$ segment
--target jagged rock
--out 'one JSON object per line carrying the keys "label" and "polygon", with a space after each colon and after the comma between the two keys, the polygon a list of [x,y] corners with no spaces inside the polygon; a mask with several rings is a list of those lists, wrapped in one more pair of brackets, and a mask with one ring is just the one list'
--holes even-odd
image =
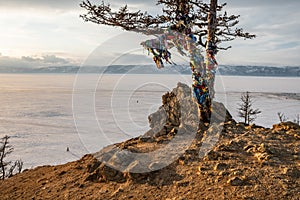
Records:
{"label": "jagged rock", "polygon": [[195,126],[195,124],[189,124],[192,122],[199,121],[200,113],[197,102],[193,98],[191,94],[191,89],[186,85],[179,82],[177,88],[174,88],[172,92],[167,92],[162,98],[163,105],[159,109],[159,110],[149,116],[148,118],[151,130],[146,133],[147,136],[159,137],[165,135],[169,134],[172,129],[177,128],[181,125],[190,125]]}
{"label": "jagged rock", "polygon": [[[95,157],[102,163],[108,166],[108,168],[101,168],[100,172],[104,173],[104,178],[109,179],[114,179],[115,175],[112,169],[123,172],[132,172],[136,173],[140,172],[144,173],[150,171],[160,169],[168,165],[168,162],[178,159],[177,154],[184,153],[195,138],[200,126],[201,112],[198,104],[192,95],[190,87],[182,83],[178,83],[177,87],[171,92],[166,93],[162,98],[163,105],[154,113],[148,116],[149,124],[151,129],[142,136],[138,138],[134,138],[124,143],[109,146],[94,154]],[[212,148],[218,140],[220,136],[221,129],[219,124],[221,123],[230,121],[234,123],[234,121],[229,113],[223,104],[215,102],[212,105],[211,126],[204,137],[202,147],[206,146],[207,151]],[[169,150],[164,150],[157,154],[151,154],[150,152],[146,155],[139,155],[139,153],[147,153],[147,149],[153,151],[160,149],[169,144],[170,142]],[[194,160],[198,156],[194,155],[195,158],[190,157],[184,160],[182,164],[186,164],[190,160]],[[109,174],[105,172],[105,169],[109,170]]]}
{"label": "jagged rock", "polygon": [[[109,166],[108,169],[113,168],[120,171],[132,172],[136,173],[141,172],[146,172],[160,169],[167,165],[172,159],[176,159],[176,154],[183,153],[185,149],[187,149],[195,137],[198,129],[200,112],[197,102],[194,99],[191,94],[191,89],[185,84],[178,83],[178,86],[171,92],[166,93],[162,98],[163,104],[158,111],[152,114],[148,117],[150,126],[151,129],[142,136],[138,138],[135,138],[121,144],[109,146],[94,154],[95,157],[101,162]],[[150,150],[162,149],[163,145],[168,145],[171,141],[171,144],[167,147],[171,150],[163,150],[156,154],[150,153],[142,155],[141,152],[148,153],[144,151],[146,146],[141,144],[146,142]]]}

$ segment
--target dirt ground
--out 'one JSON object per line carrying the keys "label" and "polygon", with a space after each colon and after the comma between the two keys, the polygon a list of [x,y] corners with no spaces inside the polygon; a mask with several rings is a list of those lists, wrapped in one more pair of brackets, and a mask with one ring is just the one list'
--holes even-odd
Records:
{"label": "dirt ground", "polygon": [[[42,166],[16,175],[4,181],[0,181],[0,193],[1,199],[127,199],[243,199],[299,199],[300,189],[300,173],[299,150],[300,127],[292,123],[285,123],[274,125],[273,129],[251,126],[246,126],[229,122],[224,127],[220,139],[214,149],[201,159],[197,154],[203,137],[196,138],[192,145],[180,158],[170,165],[160,170],[145,174],[131,174],[125,173],[112,175],[107,172],[91,168],[100,162],[92,155],[87,155],[77,161],[57,166]],[[139,147],[142,142],[137,138],[127,142],[127,146]],[[150,146],[156,145],[161,138],[156,141],[146,142]],[[208,134],[208,130],[204,132]]]}

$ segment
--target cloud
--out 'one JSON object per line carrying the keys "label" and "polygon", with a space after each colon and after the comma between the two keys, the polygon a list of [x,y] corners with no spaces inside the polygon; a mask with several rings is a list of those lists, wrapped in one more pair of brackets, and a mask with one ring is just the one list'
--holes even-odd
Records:
{"label": "cloud", "polygon": [[137,7],[141,9],[142,8],[157,7],[156,4],[157,2],[155,0],[149,1],[132,0],[131,0],[117,0],[113,1],[106,1],[104,2],[111,3],[111,5],[114,5],[119,7],[121,6],[128,5],[129,7],[133,7],[133,6]]}
{"label": "cloud", "polygon": [[58,64],[68,64],[69,62],[69,61],[63,58],[60,58],[54,55],[45,55],[44,57],[43,55],[43,60],[45,63]]}
{"label": "cloud", "polygon": [[[45,65],[66,64],[71,61],[64,58],[70,55],[75,58],[85,59],[89,53],[103,43],[107,44],[100,47],[107,53],[117,53],[121,54],[128,51],[122,47],[133,47],[132,41],[125,38],[118,40],[112,39],[113,36],[124,33],[121,29],[105,26],[101,26],[91,23],[85,23],[78,17],[87,11],[79,7],[80,0],[0,0],[0,9],[16,9],[9,12],[0,12],[0,26],[5,27],[5,31],[0,33],[0,41],[1,45],[0,50],[3,54],[9,54],[15,56],[41,54],[41,52],[51,52],[48,57],[42,56],[26,56],[18,59],[10,57],[4,62],[19,66],[24,65],[34,66]],[[239,39],[235,41],[222,44],[222,46],[234,46],[231,50],[217,55],[222,65],[221,57],[227,57],[223,60],[235,64],[244,64],[248,60],[254,60],[259,63],[274,62],[284,65],[287,61],[273,58],[289,56],[289,63],[295,65],[300,65],[300,57],[298,57],[300,25],[299,0],[267,0],[263,1],[259,0],[246,1],[236,0],[219,0],[219,3],[227,2],[229,4],[225,8],[229,14],[241,14],[240,23],[237,27],[241,27],[246,31],[257,35],[257,39],[244,41]],[[110,3],[114,9],[124,5],[128,4],[130,10],[134,10],[139,9],[143,11],[148,11],[152,14],[160,11],[161,7],[155,6],[156,0],[147,1],[133,0],[103,0],[107,3]],[[136,56],[131,60],[137,62],[142,62],[147,59],[142,57]],[[136,36],[136,44],[134,48],[142,47],[138,44],[144,40]],[[52,52],[65,52],[67,56],[57,54]],[[123,61],[130,61],[129,57],[122,57]],[[93,2],[101,3],[101,0],[90,0]],[[0,56],[2,65],[5,56]],[[58,8],[58,12],[54,11]]]}
{"label": "cloud", "polygon": [[[79,8],[79,4],[84,0],[0,0],[0,7],[21,8],[19,7],[38,8],[44,7],[42,8],[61,9],[74,9]],[[291,5],[295,8],[295,5],[300,5],[300,0],[263,0],[265,1],[257,0],[246,1],[236,0],[220,0],[219,3],[228,3],[227,9],[229,7],[234,7],[234,8],[238,7],[242,8],[253,7],[264,7],[285,6]],[[148,1],[132,0],[104,0],[105,3],[111,4],[113,8],[122,6],[126,4],[130,7],[139,9],[143,10],[145,9],[149,9],[153,10],[153,8],[158,10],[162,9],[156,5],[157,1],[155,0]],[[100,4],[103,0],[89,0],[95,4]],[[204,1],[208,3],[210,1],[206,0]],[[266,12],[272,12],[267,10],[266,10]]]}
{"label": "cloud", "polygon": [[[1,0],[0,2],[0,6],[22,6],[33,7],[38,6],[57,8],[63,8],[72,7],[75,5],[79,5],[79,3],[83,1],[81,0],[8,0]],[[279,6],[283,5],[300,4],[299,0],[263,0],[265,1],[257,0],[246,1],[236,0],[220,0],[219,3],[222,3],[227,2],[229,6],[249,7],[264,6],[270,7],[271,6]],[[124,4],[133,5],[140,5],[155,6],[157,2],[156,0],[147,1],[135,0],[104,0],[104,2],[109,3],[113,5],[126,5]],[[103,1],[101,0],[90,0],[92,3],[99,4]],[[205,2],[210,2],[207,0],[205,0]]]}
{"label": "cloud", "polygon": [[52,8],[57,9],[64,8],[72,8],[75,6],[79,7],[78,6],[81,1],[82,0],[8,0],[10,1],[4,0],[0,0],[0,7],[21,8],[19,7],[37,8],[43,7],[46,8]]}
{"label": "cloud", "polygon": [[124,55],[120,54],[117,54],[114,56],[119,58],[112,64],[121,65],[125,63],[129,65],[142,65],[151,64],[153,63],[152,58],[152,57],[144,55],[136,54],[128,54]]}
{"label": "cloud", "polygon": [[23,68],[38,67],[59,66],[71,65],[74,64],[73,60],[68,59],[64,58],[58,57],[55,55],[44,55],[40,57],[34,56],[24,56],[20,58],[11,57],[7,56],[0,56],[0,67],[19,67]]}
{"label": "cloud", "polygon": [[[218,3],[227,3],[228,7],[270,7],[279,6],[296,5],[300,5],[300,4],[299,0],[261,0],[253,0],[249,1],[243,0],[222,0]],[[265,10],[271,12],[273,11],[267,10]]]}
{"label": "cloud", "polygon": [[26,62],[40,63],[49,64],[69,64],[70,62],[66,59],[58,57],[55,55],[45,55],[40,58],[37,58],[29,56],[24,56],[20,59]]}
{"label": "cloud", "polygon": [[[39,8],[58,9],[75,9],[79,8],[79,4],[84,0],[0,0],[0,7],[18,8],[22,7],[33,8]],[[155,7],[156,3],[156,0],[150,1],[128,0],[106,0],[103,2],[111,4],[114,7],[118,7],[123,6],[127,3],[129,7],[133,6],[134,7],[141,7],[146,8],[149,6]],[[102,0],[91,0],[89,1],[95,4],[101,4]]]}

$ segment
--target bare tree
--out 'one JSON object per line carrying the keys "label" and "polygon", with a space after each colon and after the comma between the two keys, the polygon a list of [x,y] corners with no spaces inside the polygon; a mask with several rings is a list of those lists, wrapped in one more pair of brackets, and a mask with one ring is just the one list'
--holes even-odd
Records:
{"label": "bare tree", "polygon": [[281,123],[284,122],[286,122],[288,119],[285,115],[284,113],[278,112],[277,114]]}
{"label": "bare tree", "polygon": [[[167,47],[160,47],[165,45],[170,46],[175,46],[181,55],[187,55],[181,49],[187,50],[190,57],[190,64],[193,75],[193,93],[202,109],[203,115],[210,116],[212,101],[214,97],[214,84],[216,69],[218,64],[215,58],[218,50],[227,50],[232,46],[223,47],[219,45],[223,42],[231,41],[239,37],[246,39],[250,39],[255,38],[255,35],[243,31],[243,28],[235,28],[238,23],[240,15],[230,15],[222,9],[226,6],[226,3],[219,5],[217,0],[210,0],[209,4],[201,0],[157,0],[157,5],[163,5],[163,13],[154,16],[146,12],[138,11],[133,12],[129,10],[127,4],[118,10],[114,11],[109,4],[103,2],[98,5],[93,4],[89,0],[85,0],[79,5],[88,12],[80,16],[87,22],[97,23],[96,24],[120,27],[124,30],[136,32],[148,35],[165,36],[157,39],[157,41],[148,41],[140,43],[145,47],[153,54],[153,58],[158,68],[164,67],[162,59],[169,63],[174,63],[170,61],[171,55]],[[206,60],[202,57],[200,48],[205,48],[206,52]],[[166,38],[173,38],[176,34],[174,41],[169,45]],[[151,43],[148,46],[147,42]],[[174,35],[170,34],[171,31]]]}
{"label": "bare tree", "polygon": [[239,105],[238,111],[239,109],[238,116],[244,119],[244,124],[247,125],[248,125],[255,120],[257,115],[261,113],[262,112],[258,109],[254,109],[252,108],[253,104],[253,101],[251,96],[249,92],[247,90],[247,92],[241,95],[241,99],[242,103],[237,105]]}
{"label": "bare tree", "polygon": [[[98,5],[94,5],[89,0],[85,0],[79,5],[83,8],[87,10],[87,13],[80,16],[86,21],[104,25],[120,27],[124,30],[138,32],[149,35],[156,34],[163,34],[166,29],[170,28],[170,24],[174,25],[181,21],[191,21],[193,25],[190,30],[194,35],[198,36],[199,42],[198,44],[205,48],[209,45],[213,46],[215,45],[217,49],[226,50],[232,47],[221,47],[217,45],[223,42],[233,40],[238,37],[249,39],[255,38],[255,35],[243,31],[243,28],[234,28],[239,22],[240,15],[229,15],[225,10],[223,13],[223,9],[227,4],[218,5],[218,0],[210,0],[210,3],[206,3],[200,0],[158,0],[156,5],[162,5],[164,6],[162,15],[153,16],[145,12],[138,11],[130,12],[127,5],[123,6],[117,11],[112,11],[110,4],[105,4],[102,0],[102,3]],[[186,31],[186,29],[182,27],[176,27],[181,32]]]}
{"label": "bare tree", "polygon": [[23,163],[21,160],[18,160],[14,162],[10,161],[5,161],[5,159],[8,155],[12,153],[14,149],[13,148],[9,143],[9,139],[10,137],[6,135],[2,139],[1,137],[0,146],[1,144],[0,149],[0,178],[3,180],[8,177],[11,177],[14,173],[16,170],[16,173],[20,173],[22,171]]}

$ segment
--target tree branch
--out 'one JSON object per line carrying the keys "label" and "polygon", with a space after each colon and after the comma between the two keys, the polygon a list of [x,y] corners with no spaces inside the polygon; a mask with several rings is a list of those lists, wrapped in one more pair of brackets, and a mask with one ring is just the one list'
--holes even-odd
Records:
{"label": "tree branch", "polygon": [[[207,20],[210,9],[210,5],[200,0],[158,0],[156,5],[164,5],[163,14],[159,15],[153,16],[145,12],[138,11],[134,12],[129,12],[127,5],[123,6],[119,10],[115,11],[111,9],[110,5],[103,2],[98,5],[93,5],[89,0],[85,0],[79,5],[87,11],[87,13],[79,16],[85,21],[103,25],[113,26],[122,28],[123,30],[141,33],[146,35],[163,34],[166,30],[179,23],[182,17],[188,18],[190,31],[187,31],[198,37],[198,44],[204,47],[207,43],[207,28],[209,24]],[[238,24],[240,15],[228,15],[226,11],[217,16],[216,23],[215,41],[218,45],[223,42],[231,41],[238,37],[246,39],[252,39],[256,37],[255,35],[245,32],[241,28],[231,29]],[[228,4],[225,3],[221,5],[217,5],[217,11],[222,12],[223,8]],[[221,50],[227,50],[228,48],[216,47]]]}

